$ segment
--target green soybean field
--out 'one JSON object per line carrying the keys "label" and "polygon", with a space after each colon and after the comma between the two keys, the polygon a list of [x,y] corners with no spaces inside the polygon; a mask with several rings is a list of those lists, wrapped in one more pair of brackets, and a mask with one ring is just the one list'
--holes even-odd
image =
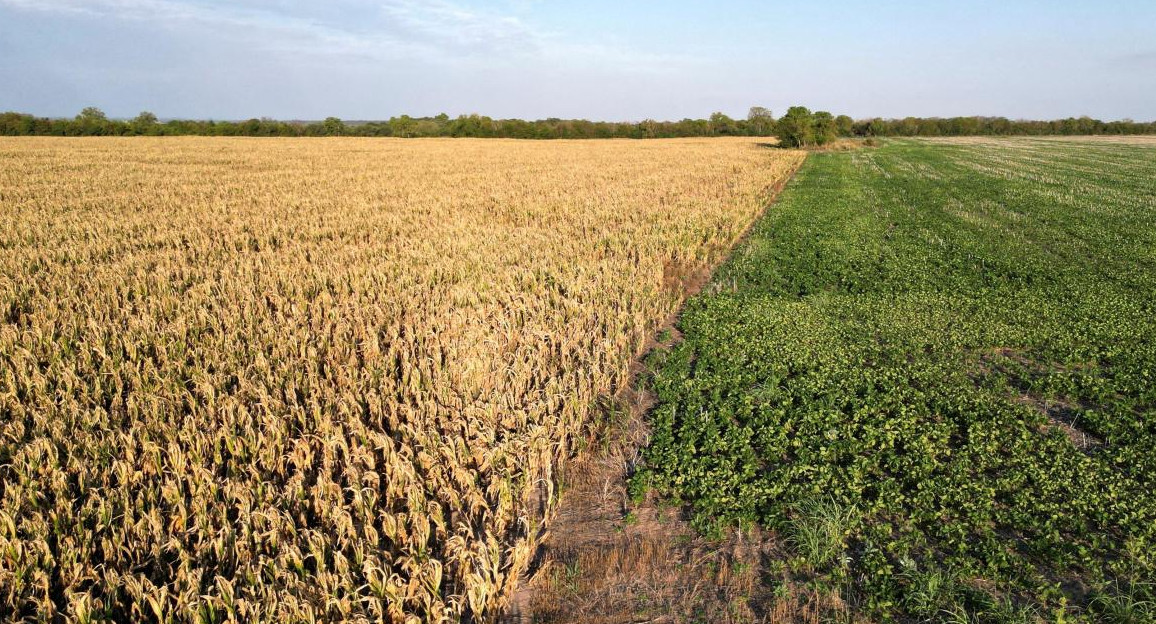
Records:
{"label": "green soybean field", "polygon": [[890,140],[876,149],[811,154],[785,192],[699,295],[691,299],[678,325],[683,340],[648,356],[648,383],[657,396],[650,440],[630,484],[636,498],[650,491],[687,508],[695,527],[708,534],[757,524],[773,531],[786,553],[762,579],[786,592],[802,586],[839,597],[845,621],[1054,622],[1153,622],[1156,613],[1156,143],[1032,139]]}

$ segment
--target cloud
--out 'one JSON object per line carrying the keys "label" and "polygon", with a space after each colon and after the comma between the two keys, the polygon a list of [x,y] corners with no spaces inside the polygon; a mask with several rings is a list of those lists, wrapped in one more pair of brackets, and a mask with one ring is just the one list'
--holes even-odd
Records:
{"label": "cloud", "polygon": [[260,48],[284,53],[361,58],[369,60],[394,60],[413,58],[436,62],[485,55],[536,52],[541,41],[531,29],[515,17],[472,11],[447,2],[416,2],[408,0],[389,0],[374,3],[357,0],[346,0],[315,7],[288,9],[252,0],[226,4],[188,0],[0,0],[0,5],[19,10],[83,17],[97,17],[144,22],[164,28],[211,28],[219,35],[223,29]]}
{"label": "cloud", "polygon": [[401,32],[417,40],[433,45],[442,50],[467,54],[500,52],[531,53],[539,51],[543,42],[541,36],[517,17],[465,9],[449,2],[437,1],[388,0],[380,5],[383,12],[395,23],[402,26]]}
{"label": "cloud", "polygon": [[[485,68],[549,64],[552,68],[590,69],[615,73],[664,73],[697,65],[690,56],[644,53],[618,41],[572,41],[560,33],[536,28],[518,16],[497,11],[468,8],[447,0],[333,0],[324,3],[292,4],[271,0],[244,0],[226,3],[219,0],[0,0],[0,5],[23,11],[132,21],[167,29],[197,30],[209,37],[230,36],[244,46],[288,56],[295,63],[346,61],[382,62],[407,60],[465,68]],[[516,12],[525,7],[516,2],[508,9]]]}
{"label": "cloud", "polygon": [[[688,115],[678,93],[701,92],[702,77],[719,83],[717,65],[691,55],[656,53],[603,31],[582,35],[548,29],[533,20],[538,11],[508,0],[473,5],[473,0],[330,0],[312,3],[277,0],[0,0],[0,46],[25,60],[0,67],[0,81],[24,87],[9,91],[2,106],[61,115],[93,103],[116,115],[132,115],[144,107],[166,116],[233,118],[267,115],[289,118],[319,118],[332,114],[348,118],[377,118],[399,113],[478,112],[498,116],[591,116],[622,119],[658,115],[665,105]],[[36,26],[21,29],[22,21]]]}

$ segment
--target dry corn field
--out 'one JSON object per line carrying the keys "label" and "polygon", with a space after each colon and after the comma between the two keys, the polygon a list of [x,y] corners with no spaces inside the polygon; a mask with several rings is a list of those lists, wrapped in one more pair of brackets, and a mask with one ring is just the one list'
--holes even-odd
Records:
{"label": "dry corn field", "polygon": [[717,263],[765,205],[768,191],[802,161],[802,153],[767,149],[748,139],[558,142],[359,139],[78,139],[0,138],[0,613],[9,621],[301,622],[306,621],[485,621],[497,616],[526,567],[557,498],[557,472],[597,415],[600,402],[628,381],[630,363],[684,297],[686,283]]}

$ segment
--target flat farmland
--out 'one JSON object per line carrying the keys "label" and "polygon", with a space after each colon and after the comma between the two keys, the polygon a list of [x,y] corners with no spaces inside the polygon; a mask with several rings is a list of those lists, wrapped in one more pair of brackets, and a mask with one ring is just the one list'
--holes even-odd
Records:
{"label": "flat farmland", "polygon": [[0,139],[0,613],[13,620],[222,622],[357,620],[408,622],[491,618],[506,603],[557,500],[556,472],[598,416],[600,402],[627,383],[630,364],[694,283],[721,259],[803,157],[801,152],[770,150],[749,139],[565,142],[450,140],[145,138],[123,139]]}
{"label": "flat farmland", "polygon": [[655,394],[651,442],[631,486],[639,503],[649,490],[686,508],[695,527],[711,535],[755,524],[773,531],[780,549],[767,558],[762,576],[781,600],[823,598],[824,618],[834,621],[965,622],[1156,622],[1156,226],[1156,144],[1150,139],[1011,139],[890,140],[877,149],[811,154],[783,195],[680,317],[684,341],[649,357]]}

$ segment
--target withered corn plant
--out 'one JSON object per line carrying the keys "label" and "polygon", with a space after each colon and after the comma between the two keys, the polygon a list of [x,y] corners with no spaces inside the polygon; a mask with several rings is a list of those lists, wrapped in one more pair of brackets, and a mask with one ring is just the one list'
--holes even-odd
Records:
{"label": "withered corn plant", "polygon": [[762,149],[750,140],[538,142],[458,140],[59,139],[0,139],[0,614],[9,621],[150,622],[485,621],[507,601],[556,500],[556,474],[600,398],[626,382],[630,361],[683,297],[682,279],[715,264],[764,205],[767,190],[801,161],[801,153]]}

